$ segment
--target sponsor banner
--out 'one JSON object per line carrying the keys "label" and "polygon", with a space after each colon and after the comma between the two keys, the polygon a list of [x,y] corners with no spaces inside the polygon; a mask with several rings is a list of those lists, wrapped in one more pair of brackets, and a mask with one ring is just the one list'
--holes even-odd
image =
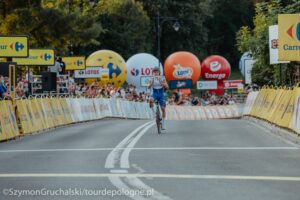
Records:
{"label": "sponsor banner", "polygon": [[239,88],[243,89],[243,80],[225,80],[223,81],[224,85],[224,89],[239,89]]}
{"label": "sponsor banner", "polygon": [[99,67],[87,67],[83,70],[75,70],[75,75],[74,77],[78,79],[81,78],[99,78],[101,75],[101,69],[103,68]]}
{"label": "sponsor banner", "polygon": [[192,88],[193,84],[192,86],[192,81],[191,79],[189,80],[171,80],[170,83],[170,89],[183,89]]}
{"label": "sponsor banner", "polygon": [[257,91],[252,91],[254,92],[250,92],[247,97],[245,107],[244,105],[243,115],[249,115],[251,111],[251,109],[253,106],[256,98],[259,92]]}
{"label": "sponsor banner", "polygon": [[298,133],[300,133],[300,88],[296,88],[296,94],[294,102],[294,107],[292,119],[290,127],[291,128],[297,132]]}
{"label": "sponsor banner", "polygon": [[278,17],[279,40],[278,41],[279,61],[300,61],[300,14],[279,14]]}
{"label": "sponsor banner", "polygon": [[26,36],[0,36],[0,57],[15,57],[13,58],[20,57],[28,57],[29,53],[28,37]]}
{"label": "sponsor banner", "polygon": [[141,87],[148,87],[150,84],[151,79],[152,81],[153,76],[141,76],[140,79],[141,83],[140,84]]}
{"label": "sponsor banner", "polygon": [[148,78],[143,78],[146,77],[152,76],[153,70],[154,68],[159,66],[159,68],[162,75],[163,73],[163,68],[161,64],[159,62],[157,58],[150,54],[144,53],[140,53],[134,55],[127,60],[126,65],[127,69],[127,73],[126,82],[130,85],[134,85],[138,91],[146,91],[147,84],[149,80]]}
{"label": "sponsor banner", "polygon": [[69,57],[62,57],[62,61],[65,63],[66,69],[67,70],[81,70],[85,69],[86,65],[85,64],[85,57],[83,56],[73,56]]}
{"label": "sponsor banner", "polygon": [[110,75],[109,77],[110,71],[110,69],[106,68],[101,68],[100,71],[100,75],[101,81],[109,81]]}
{"label": "sponsor banner", "polygon": [[166,107],[167,116],[167,120],[199,120],[218,119],[235,118],[240,117],[243,115],[242,114],[238,108],[238,107],[234,105],[222,106],[204,106],[206,107],[200,106],[173,106],[171,105]]}
{"label": "sponsor banner", "polygon": [[217,89],[217,81],[197,81],[197,89],[200,90],[208,90]]}
{"label": "sponsor banner", "polygon": [[13,107],[11,102],[9,101],[0,101],[0,111],[1,109],[0,116],[0,141],[1,141],[13,138],[19,136],[19,131],[15,115]]}
{"label": "sponsor banner", "polygon": [[245,77],[245,84],[251,84],[252,82],[252,74],[251,76],[253,66],[255,62],[253,59],[245,59],[244,62],[244,67],[245,73],[244,71]]}
{"label": "sponsor banner", "polygon": [[296,87],[292,90],[279,88],[281,89],[265,88],[262,89],[258,92],[253,92],[249,93],[244,111],[244,115],[250,115],[258,118],[263,119],[281,127],[288,128],[292,129],[298,133],[300,132],[299,121],[299,104],[300,100],[299,95],[300,91],[299,87]]}
{"label": "sponsor banner", "polygon": [[253,60],[252,55],[252,53],[250,52],[245,52],[241,57],[239,63],[239,67],[240,71],[244,78],[245,74],[245,62],[244,62],[246,59],[251,60]]}
{"label": "sponsor banner", "polygon": [[269,26],[269,48],[270,60],[270,64],[277,64],[284,63],[288,63],[290,62],[280,61],[278,59],[278,25],[272,25],[274,26]]}
{"label": "sponsor banner", "polygon": [[178,79],[191,79],[191,78],[193,74],[193,69],[190,67],[184,67],[179,64],[175,64],[177,65],[174,65],[173,77],[177,78]]}
{"label": "sponsor banner", "polygon": [[54,50],[52,49],[29,49],[29,56],[26,58],[13,58],[13,62],[16,62],[18,66],[19,65],[27,65],[32,66],[39,65],[37,66],[44,65],[48,66],[56,64],[55,63],[55,59]]}

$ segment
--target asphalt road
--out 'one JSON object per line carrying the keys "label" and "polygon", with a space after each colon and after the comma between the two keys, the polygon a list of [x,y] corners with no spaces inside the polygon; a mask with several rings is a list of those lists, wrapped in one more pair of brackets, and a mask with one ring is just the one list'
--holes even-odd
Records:
{"label": "asphalt road", "polygon": [[167,199],[186,200],[195,199],[216,200],[220,199],[245,200],[257,199],[270,200],[300,200],[300,148],[269,133],[256,125],[245,120],[184,121],[168,121],[167,130],[161,135],[157,135],[154,122],[139,120],[104,119],[103,120],[74,125],[30,136],[0,144],[0,199],[129,199]]}

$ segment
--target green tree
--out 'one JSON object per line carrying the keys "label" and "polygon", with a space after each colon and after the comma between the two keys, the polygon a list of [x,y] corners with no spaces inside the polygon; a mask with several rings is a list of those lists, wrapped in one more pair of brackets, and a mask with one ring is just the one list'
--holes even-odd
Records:
{"label": "green tree", "polygon": [[300,5],[299,1],[295,0],[292,0],[290,4],[283,5],[281,0],[274,0],[270,2],[265,2],[257,3],[255,9],[255,16],[253,20],[254,28],[252,29],[247,26],[242,27],[237,33],[237,44],[238,50],[242,53],[246,51],[251,51],[256,62],[255,62],[252,73],[252,77],[254,82],[260,85],[270,84],[275,85],[280,84],[280,79],[281,73],[285,84],[289,84],[293,82],[291,79],[291,75],[293,71],[295,63],[293,63],[286,65],[286,64],[282,66],[282,70],[280,70],[280,65],[270,65],[269,62],[268,31],[268,27],[278,23],[278,14],[287,13],[295,13],[299,11]]}
{"label": "green tree", "polygon": [[151,50],[152,42],[150,39],[150,20],[143,8],[142,4],[133,0],[103,0],[98,3],[94,11],[99,15],[99,20],[103,25],[105,32],[101,34],[98,40],[102,41],[101,46],[96,46],[96,48],[107,49],[113,50],[121,54],[126,59],[135,54],[139,52],[148,52]]}
{"label": "green tree", "polygon": [[14,0],[6,2],[6,14],[0,22],[0,32],[3,34],[27,34],[30,38],[30,46],[34,48],[45,48],[43,47],[53,48],[57,50],[59,54],[66,54],[69,45],[72,44],[76,46],[85,46],[91,44],[100,44],[96,39],[103,30],[102,29],[100,24],[96,22],[96,18],[87,12],[80,12],[83,10],[75,10],[71,12],[66,11],[66,7],[61,6],[68,1],[64,0],[58,1],[51,1],[56,4],[51,4],[50,1],[28,1],[21,6],[17,6],[16,2],[21,2]]}
{"label": "green tree", "polygon": [[229,62],[234,69],[238,64],[240,55],[235,46],[236,40],[236,33],[240,28],[242,26],[251,24],[251,20],[254,13],[254,7],[252,2],[248,0],[231,0],[230,3],[226,0],[215,0],[211,9],[213,10],[213,16],[208,19],[205,23],[205,26],[208,30],[208,39],[206,45],[208,55],[216,54],[224,56]]}
{"label": "green tree", "polygon": [[[180,29],[177,33],[173,28],[174,21],[167,21],[163,24],[162,28],[161,39],[161,53],[163,60],[172,53],[178,51],[188,51],[192,52],[202,59],[207,54],[206,50],[205,45],[208,39],[208,30],[204,24],[207,19],[212,16],[211,5],[212,7],[212,0],[189,0],[183,1],[177,0],[171,1],[149,0],[139,0],[143,3],[144,7],[151,19],[152,29],[151,33],[153,34],[152,40],[156,43],[157,39],[156,37],[157,33],[156,26],[157,28],[156,18],[158,14],[162,17],[173,17],[177,18],[180,24]],[[153,46],[156,47],[151,51],[156,55],[157,46]]]}

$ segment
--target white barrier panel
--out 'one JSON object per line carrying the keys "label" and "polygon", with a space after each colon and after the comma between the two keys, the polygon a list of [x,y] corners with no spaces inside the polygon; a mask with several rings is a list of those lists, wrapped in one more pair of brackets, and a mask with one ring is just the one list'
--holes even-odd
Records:
{"label": "white barrier panel", "polygon": [[259,91],[253,91],[255,92],[250,92],[247,97],[246,103],[243,111],[243,115],[249,115],[254,104],[257,96],[259,93]]}
{"label": "white barrier panel", "polygon": [[300,90],[298,87],[297,92],[297,93],[295,101],[293,114],[291,122],[291,128],[298,133],[300,133]]}
{"label": "white barrier panel", "polygon": [[200,106],[167,106],[166,110],[167,114],[167,120],[200,120],[219,119],[234,118],[238,118],[242,116],[242,114],[240,110],[237,106],[233,105],[229,105],[227,106],[208,106],[204,107]]}

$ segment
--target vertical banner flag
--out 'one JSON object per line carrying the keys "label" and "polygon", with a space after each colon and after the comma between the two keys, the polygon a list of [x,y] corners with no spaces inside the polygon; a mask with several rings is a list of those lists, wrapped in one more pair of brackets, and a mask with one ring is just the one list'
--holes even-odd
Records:
{"label": "vertical banner flag", "polygon": [[282,14],[278,16],[279,28],[278,48],[279,52],[279,61],[300,61],[300,14]]}
{"label": "vertical banner flag", "polygon": [[285,61],[278,61],[278,25],[272,25],[274,26],[269,26],[269,46],[270,60],[270,64],[289,63]]}
{"label": "vertical banner flag", "polygon": [[245,73],[244,71],[245,77],[245,84],[251,84],[252,82],[252,76],[251,76],[253,65],[256,62],[252,59],[245,59],[244,62],[245,63],[244,66]]}

